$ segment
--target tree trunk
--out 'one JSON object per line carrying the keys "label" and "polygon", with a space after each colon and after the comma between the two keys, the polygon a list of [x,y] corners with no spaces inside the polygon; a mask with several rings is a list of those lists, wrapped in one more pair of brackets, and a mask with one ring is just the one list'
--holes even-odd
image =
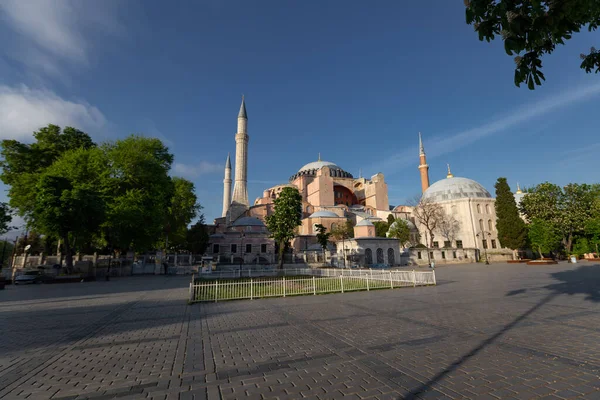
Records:
{"label": "tree trunk", "polygon": [[538,247],[538,248],[540,255],[540,259],[541,259],[545,258],[543,257],[543,253],[541,247]]}
{"label": "tree trunk", "polygon": [[285,248],[285,244],[282,240],[280,243],[279,250],[279,263],[278,267],[279,269],[283,269],[283,256]]}
{"label": "tree trunk", "polygon": [[73,269],[73,264],[72,251],[69,240],[68,233],[64,235],[62,239],[64,243],[65,255],[66,268],[69,273],[71,273]]}

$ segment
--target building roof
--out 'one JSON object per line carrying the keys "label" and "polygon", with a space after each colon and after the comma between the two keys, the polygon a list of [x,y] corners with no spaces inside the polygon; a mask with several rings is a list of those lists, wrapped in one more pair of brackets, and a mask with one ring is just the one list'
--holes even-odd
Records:
{"label": "building roof", "polygon": [[357,226],[374,226],[372,222],[368,219],[364,219],[362,220],[355,225]]}
{"label": "building roof", "polygon": [[436,182],[429,187],[423,194],[423,198],[429,199],[435,202],[439,202],[443,201],[473,198],[492,198],[491,194],[479,183],[471,179],[460,177],[450,177]]}
{"label": "building roof", "polygon": [[322,210],[319,211],[317,211],[310,215],[309,218],[316,218],[320,217],[331,218],[344,218],[330,211]]}
{"label": "building roof", "polygon": [[233,226],[260,226],[264,227],[265,226],[263,222],[259,219],[255,217],[241,217],[236,220],[232,225]]}
{"label": "building roof", "polygon": [[291,177],[290,180],[291,181],[295,180],[298,176],[302,175],[315,176],[317,171],[318,171],[324,167],[330,168],[332,172],[332,176],[336,177],[349,178],[353,178],[352,174],[344,170],[333,162],[326,161],[322,161],[319,156],[318,160],[307,164],[300,168],[298,172]]}

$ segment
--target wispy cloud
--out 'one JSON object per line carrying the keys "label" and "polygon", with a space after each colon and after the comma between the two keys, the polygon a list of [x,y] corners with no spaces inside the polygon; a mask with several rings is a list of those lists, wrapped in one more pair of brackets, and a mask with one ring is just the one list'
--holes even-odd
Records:
{"label": "wispy cloud", "polygon": [[175,174],[181,176],[185,178],[196,178],[203,175],[211,174],[224,171],[224,164],[219,164],[206,161],[201,161],[200,163],[192,165],[180,163],[175,163],[173,167]]}
{"label": "wispy cloud", "polygon": [[[524,105],[508,113],[504,117],[476,127],[448,136],[442,137],[436,136],[432,138],[428,136],[426,148],[428,158],[432,158],[455,151],[483,138],[496,134],[523,123],[545,115],[572,104],[591,98],[600,94],[600,84],[579,87],[570,91],[558,93],[546,99],[530,105]],[[416,145],[372,166],[372,170],[386,170],[402,168],[414,164],[418,149]]]}
{"label": "wispy cloud", "polygon": [[28,67],[46,75],[59,75],[65,66],[80,65],[89,65],[89,51],[93,47],[89,37],[96,33],[112,35],[120,35],[124,30],[117,17],[116,8],[119,3],[110,1],[89,2],[70,0],[0,0],[0,16],[12,30],[18,34],[15,39],[3,46],[6,55]]}
{"label": "wispy cloud", "polygon": [[94,134],[106,125],[107,121],[99,109],[82,101],[76,102],[63,99],[51,91],[32,89],[24,85],[13,87],[0,85],[0,139],[14,139],[28,141],[33,139],[32,133],[40,128],[49,124],[55,124],[61,126],[72,126]]}

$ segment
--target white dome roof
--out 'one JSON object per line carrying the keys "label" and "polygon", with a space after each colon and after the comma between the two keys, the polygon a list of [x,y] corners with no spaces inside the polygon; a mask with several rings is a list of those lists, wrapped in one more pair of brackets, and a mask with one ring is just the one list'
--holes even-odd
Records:
{"label": "white dome roof", "polygon": [[308,217],[311,218],[316,218],[320,217],[331,218],[343,218],[330,211],[322,210],[319,211],[315,212]]}
{"label": "white dome roof", "polygon": [[371,221],[367,219],[364,219],[362,220],[355,225],[357,226],[374,226],[372,222]]}
{"label": "white dome roof", "polygon": [[325,161],[317,161],[306,164],[302,167],[298,172],[309,170],[318,170],[325,166],[326,166],[339,169],[341,168],[335,164],[331,162]]}
{"label": "white dome roof", "polygon": [[436,182],[429,187],[423,194],[423,198],[429,199],[435,202],[468,198],[492,198],[491,194],[479,183],[471,179],[460,177],[450,177]]}

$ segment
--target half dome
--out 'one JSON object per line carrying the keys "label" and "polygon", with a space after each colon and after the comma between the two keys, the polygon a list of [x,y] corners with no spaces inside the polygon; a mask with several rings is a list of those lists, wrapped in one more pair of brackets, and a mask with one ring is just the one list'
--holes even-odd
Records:
{"label": "half dome", "polygon": [[434,202],[439,202],[451,200],[474,198],[492,198],[491,194],[479,183],[471,179],[460,177],[450,177],[436,182],[429,187],[423,194],[423,198],[428,199]]}
{"label": "half dome", "polygon": [[308,217],[311,218],[320,218],[318,217],[325,218],[343,218],[338,215],[330,211],[322,210],[315,212]]}

